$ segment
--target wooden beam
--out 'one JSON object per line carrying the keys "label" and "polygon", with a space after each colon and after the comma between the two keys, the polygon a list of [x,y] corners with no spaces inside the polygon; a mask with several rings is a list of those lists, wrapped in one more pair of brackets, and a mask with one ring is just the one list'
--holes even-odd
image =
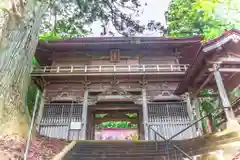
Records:
{"label": "wooden beam", "polygon": [[130,114],[137,113],[138,113],[138,110],[132,110],[126,109],[124,110],[120,110],[122,111],[116,110],[109,110],[111,111],[105,110],[98,110],[93,112],[93,114],[108,114],[106,113],[110,114],[114,114],[118,113],[123,114],[127,114],[132,113]]}
{"label": "wooden beam", "polygon": [[218,94],[206,94],[202,95],[204,94],[200,94],[196,97],[218,97],[220,95]]}
{"label": "wooden beam", "polygon": [[[170,78],[164,77],[145,77],[148,81],[149,82],[164,82],[168,81],[169,82],[179,82],[181,81],[181,77]],[[77,80],[72,79],[66,80],[57,80],[58,77],[55,78],[57,79],[48,79],[48,80],[51,84],[58,83],[73,83],[82,84],[84,83],[84,79],[82,80]],[[142,77],[136,78],[128,78],[129,75],[126,74],[125,76],[117,77],[115,78],[121,83],[137,82],[138,83],[141,78]],[[89,81],[90,79],[92,83],[107,83],[111,82],[109,80],[113,78],[111,77],[104,79],[96,79],[96,77],[88,77]],[[70,77],[67,77],[64,79],[68,78],[72,78]],[[74,78],[79,78],[77,77],[76,77]],[[92,79],[93,78],[95,79]]]}
{"label": "wooden beam", "polygon": [[240,72],[240,68],[221,68],[220,67],[219,72]]}
{"label": "wooden beam", "polygon": [[240,63],[240,58],[227,58],[224,57],[220,58],[216,61],[208,61],[209,64],[215,64],[230,63]]}
{"label": "wooden beam", "polygon": [[212,78],[213,77],[213,73],[210,73],[206,79],[196,92],[195,94],[197,94],[194,96],[197,96],[202,89],[207,85]]}
{"label": "wooden beam", "polygon": [[99,119],[95,118],[94,118],[93,122],[97,124],[104,122],[113,121],[126,121],[136,124],[138,123],[138,119],[136,118],[126,118],[122,117],[124,118],[97,118]]}
{"label": "wooden beam", "polygon": [[197,77],[193,79],[193,82],[196,83],[201,80],[201,79],[204,75],[207,71],[208,73],[208,66],[205,66],[205,67],[201,69],[201,70],[197,76]]}
{"label": "wooden beam", "polygon": [[236,72],[232,73],[232,75],[226,80],[229,81],[234,77],[236,76],[238,72]]}
{"label": "wooden beam", "polygon": [[[221,72],[240,72],[240,68],[219,68],[218,71]],[[210,72],[214,72],[215,69],[214,68],[210,68],[209,70]]]}

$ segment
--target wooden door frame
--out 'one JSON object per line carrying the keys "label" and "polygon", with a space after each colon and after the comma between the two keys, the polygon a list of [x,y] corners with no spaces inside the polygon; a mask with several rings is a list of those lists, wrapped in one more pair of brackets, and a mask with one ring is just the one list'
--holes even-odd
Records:
{"label": "wooden door frame", "polygon": [[[142,134],[142,128],[143,130],[141,123],[142,125],[142,107],[141,105],[131,104],[120,104],[120,105],[116,103],[117,104],[104,104],[106,105],[101,104],[92,106],[89,106],[88,111],[88,117],[92,117],[90,118],[92,119],[88,118],[88,121],[92,121],[87,123],[88,127],[87,126],[88,130],[87,131],[89,136],[88,137],[87,139],[90,140],[94,140],[95,138],[95,127],[94,116],[93,116],[96,112],[100,113],[103,112],[107,112],[119,110],[120,112],[123,111],[129,111],[136,112],[137,114],[137,118],[136,116],[137,122],[137,127],[139,139],[140,140],[143,138],[141,132]],[[103,107],[104,106],[106,107]],[[117,107],[118,106],[120,107]]]}

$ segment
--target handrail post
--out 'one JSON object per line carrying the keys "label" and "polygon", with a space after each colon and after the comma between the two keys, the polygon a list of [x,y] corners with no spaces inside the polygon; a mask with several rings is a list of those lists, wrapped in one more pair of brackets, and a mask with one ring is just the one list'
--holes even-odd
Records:
{"label": "handrail post", "polygon": [[177,149],[174,148],[174,150],[175,160],[178,160]]}
{"label": "handrail post", "polygon": [[188,66],[184,65],[184,70],[187,71],[187,67]]}
{"label": "handrail post", "polygon": [[143,69],[142,67],[144,73],[145,71],[145,65],[142,65]]}
{"label": "handrail post", "polygon": [[43,71],[45,74],[47,67],[47,66],[45,66]]}
{"label": "handrail post", "polygon": [[168,141],[165,141],[165,147],[168,159],[167,157],[167,159],[170,160],[170,156],[169,147]]}
{"label": "handrail post", "polygon": [[151,129],[149,125],[148,127],[148,134],[149,132],[148,136],[148,140],[152,139],[151,138],[150,133],[151,132],[150,129]]}
{"label": "handrail post", "polygon": [[85,65],[84,71],[86,74],[87,70],[87,65]]}
{"label": "handrail post", "polygon": [[39,96],[40,96],[40,92],[38,89],[37,92],[35,99],[34,108],[32,117],[30,127],[28,133],[27,143],[24,154],[24,160],[27,160],[28,159],[28,155],[30,146],[30,143],[32,135],[32,130],[34,126],[35,116],[37,111]]}
{"label": "handrail post", "polygon": [[157,140],[157,136],[155,132],[154,136],[154,140]]}

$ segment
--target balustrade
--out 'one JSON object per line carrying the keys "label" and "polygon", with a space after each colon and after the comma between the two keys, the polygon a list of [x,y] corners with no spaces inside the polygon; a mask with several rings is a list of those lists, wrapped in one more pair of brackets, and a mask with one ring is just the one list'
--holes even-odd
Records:
{"label": "balustrade", "polygon": [[145,74],[150,73],[155,74],[153,73],[172,72],[181,72],[185,73],[185,72],[188,68],[189,64],[148,64],[144,65],[145,64],[141,65],[69,65],[49,66],[41,66],[37,68],[33,69],[32,74],[36,75],[39,74],[87,74],[91,74],[96,73],[94,74],[109,73],[129,73],[127,74],[136,73],[140,73]]}

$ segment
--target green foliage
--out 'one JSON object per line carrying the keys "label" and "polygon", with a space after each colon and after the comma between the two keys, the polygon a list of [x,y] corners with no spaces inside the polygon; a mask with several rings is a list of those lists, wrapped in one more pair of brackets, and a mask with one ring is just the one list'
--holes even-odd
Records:
{"label": "green foliage", "polygon": [[[32,115],[34,107],[36,95],[38,90],[38,88],[35,84],[31,83],[30,83],[28,87],[27,96],[26,94],[26,99],[27,103],[26,104],[28,108],[30,115]],[[33,67],[35,67],[39,66],[39,65],[35,57],[33,59]]]}
{"label": "green foliage", "polygon": [[[229,29],[236,27],[240,24],[233,16],[225,17],[221,15],[233,15],[233,13],[239,13],[240,5],[240,0],[235,0],[235,2],[228,0],[173,0],[167,13],[168,35],[174,37],[184,37],[198,35],[203,35],[207,39],[212,39],[220,35],[224,30]],[[231,9],[234,5],[235,12]],[[238,1],[239,3],[235,3]]]}
{"label": "green foliage", "polygon": [[54,31],[49,31],[51,32],[46,32],[42,34],[41,34],[39,39],[42,40],[50,41],[53,40],[59,40],[63,38]]}
{"label": "green foliage", "polygon": [[[100,124],[99,123],[96,127],[99,129],[108,128],[135,128],[138,126],[135,124],[130,123],[132,122],[124,121],[110,121],[108,122],[104,122]],[[130,118],[136,118],[137,116],[137,114],[135,113],[127,113],[129,114],[125,114]],[[106,114],[95,114],[95,117],[98,118],[103,118],[108,115]]]}
{"label": "green foliage", "polygon": [[[200,102],[200,113],[202,117],[206,115],[210,115],[208,117],[212,122],[214,126],[211,127],[216,128],[217,128],[219,123],[221,119],[216,115],[216,111],[220,110],[220,103],[218,98],[209,97],[199,98]],[[203,90],[199,92],[203,95],[213,94],[215,93],[211,90]],[[207,127],[206,123],[206,119],[205,118],[202,122],[203,128],[205,128]]]}
{"label": "green foliage", "polygon": [[137,128],[137,125],[135,124],[129,123],[131,122],[123,121],[111,121],[113,122],[109,121],[111,122],[104,122],[100,124],[99,124],[95,127],[99,129],[110,128]]}
{"label": "green foliage", "polygon": [[37,59],[34,57],[33,60],[33,66],[39,66]]}
{"label": "green foliage", "polygon": [[38,90],[38,87],[34,84],[31,83],[28,88],[27,95],[27,105],[30,115],[32,115],[34,107],[36,95]]}
{"label": "green foliage", "polygon": [[237,95],[235,96],[240,96],[240,90],[238,89],[233,91],[230,93]]}
{"label": "green foliage", "polygon": [[136,118],[137,116],[137,114],[135,113],[130,113],[126,115],[130,118]]}

